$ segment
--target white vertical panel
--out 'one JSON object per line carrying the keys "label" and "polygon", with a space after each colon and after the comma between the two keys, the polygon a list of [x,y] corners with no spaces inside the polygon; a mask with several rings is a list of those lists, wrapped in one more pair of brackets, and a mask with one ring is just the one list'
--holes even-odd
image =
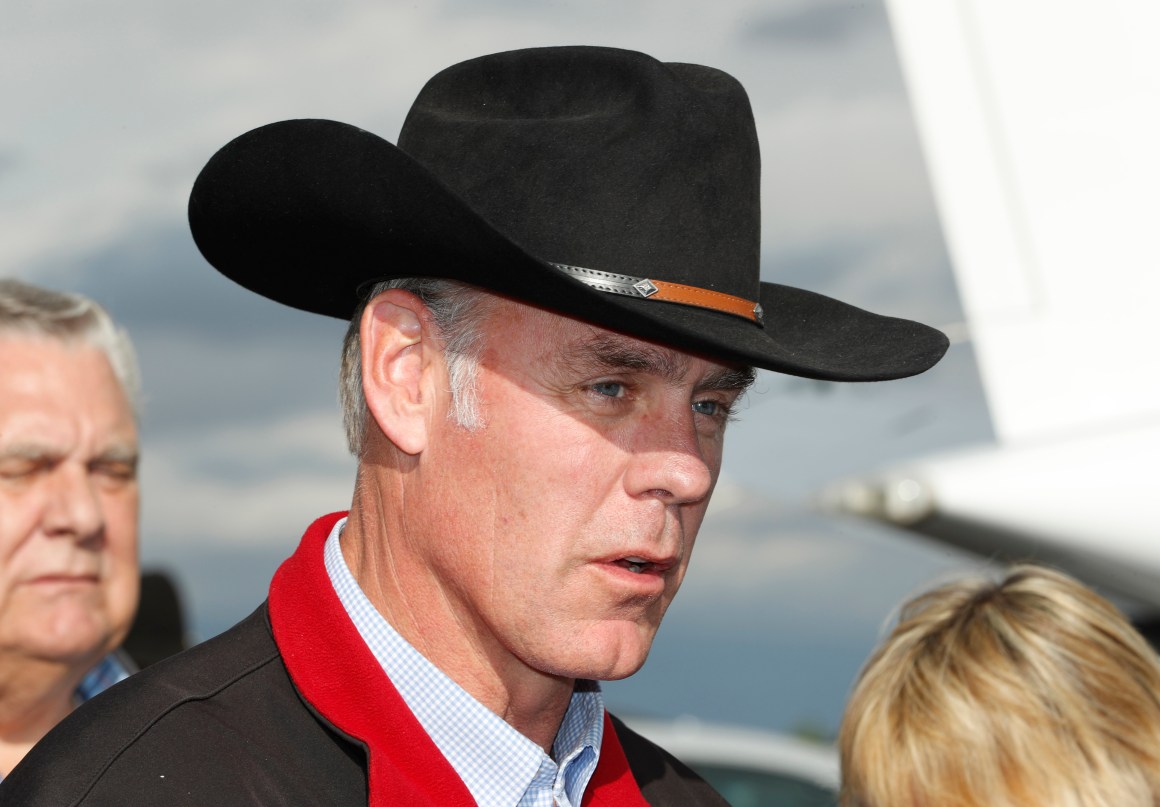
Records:
{"label": "white vertical panel", "polygon": [[1160,417],[1160,213],[1160,146],[1160,4],[1150,0],[886,0],[997,432],[1004,442],[1058,436]]}

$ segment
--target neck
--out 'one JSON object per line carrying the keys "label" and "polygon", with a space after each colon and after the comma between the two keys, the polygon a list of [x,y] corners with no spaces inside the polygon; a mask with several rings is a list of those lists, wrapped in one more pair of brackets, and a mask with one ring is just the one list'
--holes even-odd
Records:
{"label": "neck", "polygon": [[399,634],[425,657],[473,697],[549,753],[571,698],[576,679],[549,675],[532,668],[500,644],[470,608],[432,574],[422,555],[422,542],[444,538],[407,523],[404,486],[391,487],[360,478],[350,516],[340,539],[344,559],[366,597]]}
{"label": "neck", "polygon": [[73,710],[75,689],[83,675],[62,664],[22,658],[18,661],[10,659],[0,659],[0,774],[7,775],[38,740]]}

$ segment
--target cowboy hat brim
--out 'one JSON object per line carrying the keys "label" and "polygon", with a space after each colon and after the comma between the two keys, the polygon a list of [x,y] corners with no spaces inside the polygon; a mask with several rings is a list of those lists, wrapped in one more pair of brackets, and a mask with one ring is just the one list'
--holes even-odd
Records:
{"label": "cowboy hat brim", "polygon": [[350,319],[368,285],[389,278],[429,276],[458,280],[597,325],[727,362],[736,362],[807,378],[841,381],[889,380],[922,373],[940,359],[949,345],[943,333],[917,322],[878,315],[813,292],[763,281],[759,287],[764,327],[728,313],[671,303],[606,294],[564,274],[545,259],[532,254],[497,229],[423,165],[386,140],[351,125],[325,120],[292,120],[267,125],[240,136],[221,149],[201,171],[190,196],[189,217],[194,239],[207,261],[233,281],[275,301],[310,312]]}

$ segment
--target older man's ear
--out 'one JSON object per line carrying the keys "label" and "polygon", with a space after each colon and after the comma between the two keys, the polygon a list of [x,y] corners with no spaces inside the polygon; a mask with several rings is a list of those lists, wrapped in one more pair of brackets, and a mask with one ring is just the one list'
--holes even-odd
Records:
{"label": "older man's ear", "polygon": [[417,296],[404,290],[394,289],[379,294],[365,308],[360,325],[363,387],[369,412],[386,438],[407,455],[417,455],[427,446],[428,425],[433,419],[438,389],[437,376],[444,366],[439,341],[435,335],[428,310]]}

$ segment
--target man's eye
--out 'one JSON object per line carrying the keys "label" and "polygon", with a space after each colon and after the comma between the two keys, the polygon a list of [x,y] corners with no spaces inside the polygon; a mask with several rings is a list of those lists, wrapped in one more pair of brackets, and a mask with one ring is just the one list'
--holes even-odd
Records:
{"label": "man's eye", "polygon": [[136,464],[132,462],[102,462],[94,463],[91,469],[93,473],[114,483],[120,483],[132,481],[136,478]]}
{"label": "man's eye", "polygon": [[42,469],[43,465],[34,461],[28,460],[8,460],[0,463],[0,478],[12,480],[19,480],[28,479]]}
{"label": "man's eye", "polygon": [[712,400],[695,401],[692,405],[693,409],[696,413],[712,417],[724,415],[728,414],[728,407],[724,404],[718,401]]}
{"label": "man's eye", "polygon": [[624,386],[616,382],[601,382],[592,385],[591,389],[598,394],[604,396],[612,398],[619,398],[624,396]]}

